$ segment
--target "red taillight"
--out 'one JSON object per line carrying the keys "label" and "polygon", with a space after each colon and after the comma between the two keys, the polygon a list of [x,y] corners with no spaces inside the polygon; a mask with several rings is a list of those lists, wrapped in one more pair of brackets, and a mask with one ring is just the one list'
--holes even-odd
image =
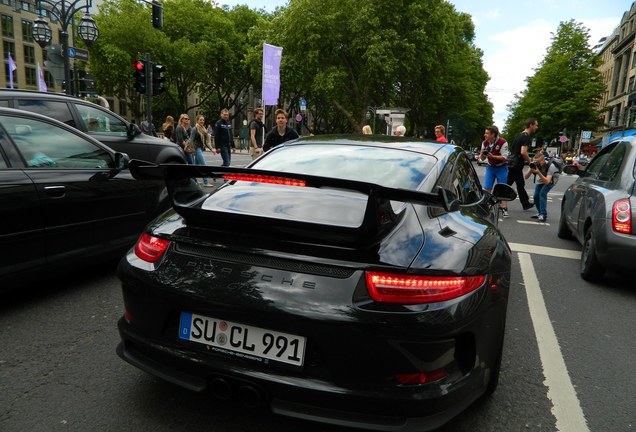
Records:
{"label": "red taillight", "polygon": [[152,236],[144,232],[139,238],[135,246],[134,251],[139,258],[150,263],[153,263],[159,260],[169,245],[170,241]]}
{"label": "red taillight", "polygon": [[626,234],[631,234],[632,230],[632,220],[631,205],[629,199],[625,199],[617,201],[613,204],[612,221],[612,227],[615,232]]}
{"label": "red taillight", "polygon": [[266,183],[302,187],[306,186],[307,182],[303,180],[294,179],[276,176],[258,175],[250,174],[232,173],[230,174],[223,174],[221,177],[224,179],[229,180],[251,182]]}
{"label": "red taillight", "polygon": [[367,287],[371,298],[379,302],[406,304],[413,304],[439,302],[457,298],[478,288],[484,284],[485,275],[473,276],[426,276],[395,274],[374,272],[366,272]]}
{"label": "red taillight", "polygon": [[132,314],[127,310],[125,310],[124,314],[124,318],[129,324],[132,320]]}
{"label": "red taillight", "polygon": [[395,374],[395,378],[398,383],[402,384],[411,385],[423,384],[432,382],[437,381],[447,376],[448,372],[444,369],[440,369],[435,371],[424,373]]}

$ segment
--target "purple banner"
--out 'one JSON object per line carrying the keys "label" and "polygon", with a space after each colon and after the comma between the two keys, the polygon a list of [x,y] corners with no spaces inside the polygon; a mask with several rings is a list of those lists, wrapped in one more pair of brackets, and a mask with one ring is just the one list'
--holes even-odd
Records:
{"label": "purple banner", "polygon": [[263,105],[277,105],[280,91],[280,64],[282,57],[282,47],[279,47],[267,44],[263,44],[263,56],[262,79],[262,85]]}
{"label": "purple banner", "polygon": [[8,55],[8,64],[9,76],[10,88],[12,89],[14,88],[14,84],[13,73],[17,68],[16,64],[15,63],[10,54],[9,52]]}
{"label": "purple banner", "polygon": [[38,79],[38,85],[39,91],[45,92],[49,91],[47,86],[44,78],[43,71],[40,66],[38,61],[37,65]]}

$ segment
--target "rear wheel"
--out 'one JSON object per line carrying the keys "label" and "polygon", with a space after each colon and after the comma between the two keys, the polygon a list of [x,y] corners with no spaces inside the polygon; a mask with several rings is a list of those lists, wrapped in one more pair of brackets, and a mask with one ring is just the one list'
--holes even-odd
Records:
{"label": "rear wheel", "polygon": [[605,273],[605,269],[599,262],[596,253],[596,247],[592,228],[591,227],[586,230],[581,257],[580,268],[580,273],[582,278],[587,281],[594,282],[601,280]]}
{"label": "rear wheel", "polygon": [[560,217],[559,222],[557,236],[562,239],[571,239],[572,235],[572,231],[570,229],[567,225],[566,219],[565,217],[563,208],[562,208]]}
{"label": "rear wheel", "polygon": [[[498,351],[496,355],[496,358],[491,367],[489,373],[488,381],[487,385],[486,390],[482,398],[484,399],[488,397],[494,393],[497,390],[500,374],[504,344],[505,324],[502,325],[500,340],[498,344]],[[505,317],[504,320],[505,323]]]}

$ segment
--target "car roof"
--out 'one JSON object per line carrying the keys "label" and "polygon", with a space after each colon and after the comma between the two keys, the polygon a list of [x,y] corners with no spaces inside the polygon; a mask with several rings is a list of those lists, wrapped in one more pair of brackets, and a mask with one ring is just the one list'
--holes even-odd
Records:
{"label": "car roof", "polygon": [[4,88],[0,90],[0,96],[12,95],[15,96],[30,96],[39,98],[44,99],[57,99],[64,98],[73,99],[79,101],[90,102],[76,96],[68,95],[64,93],[52,92],[45,92],[41,91],[31,90],[9,89]]}
{"label": "car roof", "polygon": [[335,135],[319,135],[304,137],[291,141],[284,142],[281,146],[291,146],[316,144],[333,145],[362,145],[367,146],[398,149],[442,157],[450,155],[458,149],[456,145],[414,138],[389,136],[381,135],[333,134]]}

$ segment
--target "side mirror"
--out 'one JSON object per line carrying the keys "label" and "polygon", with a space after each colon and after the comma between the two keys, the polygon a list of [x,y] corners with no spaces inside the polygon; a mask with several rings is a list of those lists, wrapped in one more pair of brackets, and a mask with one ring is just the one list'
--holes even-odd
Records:
{"label": "side mirror", "polygon": [[115,154],[115,169],[120,170],[122,170],[128,168],[130,162],[130,158],[129,157],[126,153],[122,153],[118,152],[116,153]]}
{"label": "side mirror", "polygon": [[499,184],[499,183],[494,186],[492,193],[492,197],[497,201],[511,201],[517,198],[517,194],[512,187],[506,184]]}
{"label": "side mirror", "polygon": [[584,170],[580,170],[577,166],[571,165],[567,165],[563,167],[563,171],[564,173],[572,175],[572,174],[579,175],[583,172],[584,172]]}

